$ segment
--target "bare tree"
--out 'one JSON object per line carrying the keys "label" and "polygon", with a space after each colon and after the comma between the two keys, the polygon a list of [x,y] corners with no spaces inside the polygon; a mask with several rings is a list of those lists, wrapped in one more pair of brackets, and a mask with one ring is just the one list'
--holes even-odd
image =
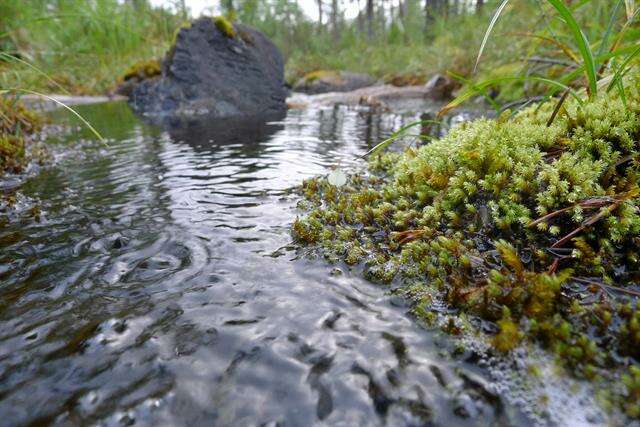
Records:
{"label": "bare tree", "polygon": [[235,14],[235,10],[233,2],[233,0],[224,0],[223,4],[224,10],[224,12],[227,17],[231,17]]}
{"label": "bare tree", "polygon": [[331,6],[331,24],[334,40],[338,40],[339,38],[338,18],[339,12],[339,7],[338,0],[332,0]]}
{"label": "bare tree", "polygon": [[424,4],[425,18],[424,34],[426,38],[427,37],[435,18],[435,14],[436,2],[433,0],[425,0]]}
{"label": "bare tree", "polygon": [[185,0],[178,0],[178,4],[182,17],[184,20],[188,19],[188,11]]}
{"label": "bare tree", "polygon": [[371,39],[372,41],[374,34],[374,4],[373,0],[367,0],[366,7],[366,13],[367,31],[367,35],[370,41]]}
{"label": "bare tree", "polygon": [[361,6],[361,0],[357,0],[358,15],[357,16],[357,28],[359,33],[362,34],[364,31],[364,15]]}
{"label": "bare tree", "polygon": [[320,30],[322,30],[323,24],[323,4],[322,0],[317,0],[318,13],[319,21],[319,26]]}

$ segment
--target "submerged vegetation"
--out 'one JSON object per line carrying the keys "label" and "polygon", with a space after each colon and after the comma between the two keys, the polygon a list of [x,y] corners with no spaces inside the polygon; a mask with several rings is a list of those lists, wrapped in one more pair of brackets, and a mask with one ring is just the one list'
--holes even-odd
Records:
{"label": "submerged vegetation", "polygon": [[[363,265],[365,276],[384,284],[395,280],[406,285],[405,293],[413,299],[415,314],[427,321],[434,321],[433,301],[442,300],[460,311],[495,323],[497,332],[492,340],[497,351],[508,352],[523,339],[540,342],[558,355],[558,360],[576,374],[596,381],[606,389],[608,400],[616,402],[629,416],[640,416],[639,370],[640,310],[636,305],[640,265],[637,248],[640,243],[640,143],[640,82],[635,78],[625,86],[624,98],[615,92],[599,96],[583,106],[574,100],[567,100],[562,113],[549,125],[555,103],[549,102],[512,114],[508,112],[495,120],[482,119],[455,127],[446,137],[422,147],[376,157],[371,162],[370,173],[355,173],[344,187],[335,187],[321,177],[304,182],[302,190],[309,212],[293,224],[293,234],[299,242],[317,245],[328,260]],[[606,386],[624,371],[622,384]]]}

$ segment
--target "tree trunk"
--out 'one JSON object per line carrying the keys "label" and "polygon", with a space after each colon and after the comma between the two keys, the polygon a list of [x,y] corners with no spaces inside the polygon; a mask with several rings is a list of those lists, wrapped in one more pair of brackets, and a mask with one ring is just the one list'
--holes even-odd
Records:
{"label": "tree trunk", "polygon": [[233,0],[224,0],[223,5],[224,9],[224,13],[223,14],[228,18],[232,20],[235,19],[236,12],[234,7]]}
{"label": "tree trunk", "polygon": [[427,38],[432,25],[434,21],[434,16],[435,0],[425,0],[424,7],[425,16],[425,20],[424,33],[425,39]]}
{"label": "tree trunk", "polygon": [[484,0],[477,0],[476,3],[476,13],[481,13],[484,4]]}
{"label": "tree trunk", "polygon": [[188,19],[188,13],[185,0],[180,0],[179,2],[180,8],[180,12],[182,16],[183,19],[186,20]]}
{"label": "tree trunk", "polygon": [[374,35],[374,5],[373,0],[367,0],[366,9],[367,32],[369,40],[372,40]]}
{"label": "tree trunk", "polygon": [[322,0],[317,0],[318,11],[318,15],[319,19],[318,19],[320,31],[322,30],[323,24],[323,5]]}
{"label": "tree trunk", "polygon": [[360,35],[364,32],[364,16],[363,12],[361,8],[361,0],[357,0],[358,13],[357,18],[357,28]]}
{"label": "tree trunk", "polygon": [[331,23],[333,35],[334,40],[337,41],[339,38],[338,17],[339,11],[338,0],[332,0],[331,19]]}

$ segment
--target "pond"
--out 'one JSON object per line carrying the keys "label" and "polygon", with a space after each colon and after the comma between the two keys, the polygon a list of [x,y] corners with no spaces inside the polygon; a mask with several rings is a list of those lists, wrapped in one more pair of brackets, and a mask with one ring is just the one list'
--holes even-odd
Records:
{"label": "pond", "polygon": [[[327,173],[336,165],[346,169],[364,166],[360,156],[400,126],[416,119],[416,114],[377,114],[366,110],[338,108],[291,110],[285,119],[268,123],[181,123],[158,127],[142,123],[122,102],[81,107],[80,111],[108,137],[108,146],[87,140],[91,136],[82,129],[60,138],[58,162],[23,183],[18,203],[36,208],[0,212],[0,404],[2,424],[207,425],[519,425],[545,421],[494,387],[489,367],[470,352],[451,357],[453,344],[446,334],[422,327],[409,315],[409,308],[385,287],[367,282],[344,264],[331,265],[293,246],[289,227],[298,214],[298,197],[292,189],[305,178]],[[572,393],[557,400],[565,413],[558,419],[582,422],[584,408],[571,406],[584,397],[572,382]]]}

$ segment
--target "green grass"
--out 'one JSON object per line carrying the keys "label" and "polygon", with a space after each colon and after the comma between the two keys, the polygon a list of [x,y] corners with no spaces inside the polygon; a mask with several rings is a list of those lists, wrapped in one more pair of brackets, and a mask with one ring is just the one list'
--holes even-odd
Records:
{"label": "green grass", "polygon": [[[547,58],[547,62],[563,65],[555,68],[553,74],[548,71],[540,75],[531,75],[528,70],[523,76],[512,75],[486,78],[479,82],[469,82],[468,89],[442,109],[442,114],[460,105],[465,101],[479,94],[485,95],[487,89],[505,82],[522,82],[535,81],[551,88],[546,91],[540,90],[551,98],[560,90],[572,95],[581,104],[580,95],[570,87],[583,87],[591,100],[598,95],[599,85],[608,86],[607,91],[615,87],[619,88],[620,95],[624,100],[624,92],[622,78],[632,67],[636,58],[640,53],[640,49],[635,48],[635,40],[624,43],[626,31],[635,18],[635,12],[621,19],[619,15],[621,0],[605,11],[610,13],[603,33],[595,45],[590,44],[586,34],[587,24],[581,25],[574,16],[578,9],[595,3],[588,0],[571,9],[561,0],[546,0],[559,17],[560,27],[555,27],[550,23],[532,37],[549,43],[557,48],[556,54],[565,54],[570,62],[565,63],[553,58]],[[492,31],[505,7],[509,4],[509,0],[503,0],[494,14],[486,31],[476,61],[476,67],[479,62]],[[615,35],[616,41],[605,55],[609,38],[616,30],[621,22]],[[568,41],[562,40],[569,38],[577,48],[579,55],[575,54]],[[563,96],[556,107],[558,111],[567,96]],[[618,67],[612,59],[621,57],[622,61]],[[584,72],[584,83],[580,82],[577,77]],[[594,55],[594,48],[598,45],[598,56]],[[542,9],[542,13],[546,18],[546,11]],[[570,72],[572,65],[575,70]],[[630,53],[629,48],[634,48]]]}
{"label": "green grass", "polygon": [[[368,73],[380,79],[401,81],[403,76],[426,76],[449,72],[475,82],[508,77],[527,77],[489,88],[498,91],[498,103],[550,93],[545,78],[570,87],[586,86],[595,94],[599,89],[596,82],[605,74],[612,74],[611,67],[625,62],[626,58],[616,54],[628,48],[638,36],[640,31],[634,24],[637,13],[623,0],[607,2],[593,1],[573,2],[571,6],[560,0],[540,2],[534,0],[504,1],[493,0],[486,3],[482,13],[462,13],[436,18],[425,34],[421,4],[409,2],[405,19],[396,16],[383,27],[380,20],[376,18],[374,35],[371,41],[356,21],[343,23],[338,38],[329,28],[319,29],[315,23],[308,20],[293,3],[272,8],[256,2],[243,2],[237,12],[237,21],[259,28],[279,46],[286,58],[286,78],[291,83],[311,72],[319,70],[348,70]],[[23,87],[42,92],[60,92],[65,90],[75,94],[95,94],[110,91],[132,63],[160,58],[171,44],[175,31],[183,22],[179,16],[146,6],[138,9],[117,0],[60,0],[55,9],[46,8],[43,2],[3,2],[0,6],[0,14],[5,17],[0,24],[0,50],[4,51],[0,69],[0,85],[4,87]],[[554,65],[553,61],[568,62],[571,66]],[[493,15],[490,31],[486,31]],[[6,57],[18,54],[18,59]],[[561,90],[558,85],[551,93]]]}
{"label": "green grass", "polygon": [[[116,0],[98,0],[91,2],[80,0],[61,0],[53,8],[40,1],[18,2],[2,2],[0,8],[3,18],[0,28],[0,48],[4,53],[0,67],[0,87],[20,87],[47,93],[66,91],[76,94],[94,94],[103,93],[113,88],[117,76],[121,75],[130,65],[138,61],[162,56],[172,40],[174,30],[180,25],[180,19],[172,14],[145,6],[140,10]],[[6,55],[16,56],[20,59],[8,59]]]}

